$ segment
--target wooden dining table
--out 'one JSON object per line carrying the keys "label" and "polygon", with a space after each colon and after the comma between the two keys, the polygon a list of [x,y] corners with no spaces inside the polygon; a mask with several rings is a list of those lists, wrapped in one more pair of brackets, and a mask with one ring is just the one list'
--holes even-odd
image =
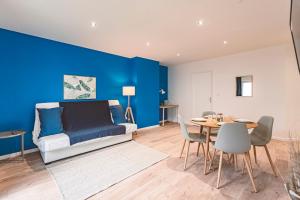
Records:
{"label": "wooden dining table", "polygon": [[[206,121],[199,121],[191,119],[192,124],[193,124],[200,127],[200,134],[205,133],[206,135],[205,149],[205,153],[204,172],[205,175],[209,173],[207,171],[209,148],[209,143],[211,140],[211,133],[213,129],[218,129],[223,125],[219,125],[217,120],[215,119],[206,119]],[[242,122],[246,124],[247,129],[252,129],[256,127],[257,127],[257,123],[248,121],[246,122]],[[228,123],[232,123],[236,121],[234,117],[224,117],[223,120],[223,122]],[[205,127],[205,129],[207,130],[203,131]]]}

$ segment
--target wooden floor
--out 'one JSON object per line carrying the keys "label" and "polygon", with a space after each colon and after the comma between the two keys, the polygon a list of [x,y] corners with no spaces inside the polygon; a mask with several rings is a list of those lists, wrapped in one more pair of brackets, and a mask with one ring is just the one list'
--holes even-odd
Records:
{"label": "wooden floor", "polygon": [[[134,199],[138,200],[147,199],[170,199],[174,200],[191,199],[263,199],[265,200],[288,199],[283,186],[283,181],[281,176],[286,177],[288,169],[288,146],[286,142],[272,141],[269,146],[270,152],[277,169],[281,175],[278,178],[274,177],[266,155],[262,148],[257,148],[258,161],[258,165],[253,164],[255,181],[259,192],[253,194],[249,177],[245,174],[241,174],[242,161],[239,157],[239,162],[240,170],[235,171],[232,165],[225,163],[222,174],[221,181],[221,189],[215,189],[217,176],[216,170],[207,175],[203,175],[203,167],[204,161],[201,153],[198,158],[196,155],[197,144],[192,144],[190,149],[191,155],[188,161],[187,170],[183,171],[184,158],[179,159],[178,156],[183,141],[177,124],[170,124],[164,127],[160,127],[141,131],[135,137],[136,141],[147,146],[168,154],[168,158],[121,182],[90,198],[91,200],[100,199],[110,200],[125,199]],[[48,200],[52,200],[60,199],[60,193],[54,181],[47,171],[38,153],[26,154],[26,161],[0,163],[0,199],[33,200],[37,199]],[[190,129],[197,131],[196,127],[191,127]]]}

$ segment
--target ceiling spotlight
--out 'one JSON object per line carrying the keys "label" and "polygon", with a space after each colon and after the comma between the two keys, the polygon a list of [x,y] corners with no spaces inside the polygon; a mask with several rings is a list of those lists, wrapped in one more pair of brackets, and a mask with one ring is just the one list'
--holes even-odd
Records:
{"label": "ceiling spotlight", "polygon": [[225,41],[222,42],[226,45],[227,43],[228,45],[228,41],[225,40]]}
{"label": "ceiling spotlight", "polygon": [[203,24],[203,20],[199,20],[197,23],[198,26],[202,26]]}
{"label": "ceiling spotlight", "polygon": [[96,22],[92,21],[91,23],[91,27],[94,28],[96,27]]}
{"label": "ceiling spotlight", "polygon": [[146,42],[146,46],[150,46],[150,42]]}
{"label": "ceiling spotlight", "polygon": [[176,56],[179,57],[180,55],[180,53],[177,53]]}

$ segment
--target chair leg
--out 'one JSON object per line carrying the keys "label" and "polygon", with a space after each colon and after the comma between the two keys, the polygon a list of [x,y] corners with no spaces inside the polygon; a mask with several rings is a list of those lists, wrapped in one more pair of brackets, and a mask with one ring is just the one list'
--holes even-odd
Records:
{"label": "chair leg", "polygon": [[197,158],[199,156],[199,152],[200,146],[201,143],[199,141],[197,149]]}
{"label": "chair leg", "polygon": [[221,151],[219,165],[218,173],[217,184],[217,189],[219,189],[220,179],[222,167],[223,153],[223,151]]}
{"label": "chair leg", "polygon": [[226,153],[227,157],[228,164],[229,162],[230,164],[231,160],[229,153]]}
{"label": "chair leg", "polygon": [[252,173],[251,172],[249,164],[247,160],[247,153],[245,153],[244,156],[244,160],[249,176],[253,187],[255,194],[257,191],[256,186],[254,182]]}
{"label": "chair leg", "polygon": [[186,142],[186,140],[184,140],[184,142],[182,146],[182,147],[179,158],[183,157],[182,156],[182,152],[183,153]]}
{"label": "chair leg", "polygon": [[186,168],[186,166],[188,158],[189,151],[190,145],[190,141],[188,141],[188,143],[186,155],[184,165],[184,171]]}
{"label": "chair leg", "polygon": [[232,155],[234,156],[234,166],[235,170],[238,170],[238,165],[237,158],[237,154]]}
{"label": "chair leg", "polygon": [[202,153],[203,151],[203,156],[205,159],[205,151],[203,143],[201,143]]}
{"label": "chair leg", "polygon": [[277,176],[277,175],[274,164],[273,164],[269,151],[267,147],[267,145],[264,145],[265,150],[267,155],[272,169],[275,176],[276,178]]}
{"label": "chair leg", "polygon": [[248,152],[246,153],[249,161],[249,165],[250,167],[251,173],[253,173],[253,169],[251,160],[250,153]]}
{"label": "chair leg", "polygon": [[254,156],[255,164],[258,164],[257,161],[256,146],[253,145],[253,152]]}
{"label": "chair leg", "polygon": [[211,167],[213,163],[215,157],[216,151],[216,149],[214,149],[213,155],[211,161],[210,160],[209,170],[211,170]]}
{"label": "chair leg", "polygon": [[245,166],[245,160],[243,158],[243,163],[242,174],[244,174]]}

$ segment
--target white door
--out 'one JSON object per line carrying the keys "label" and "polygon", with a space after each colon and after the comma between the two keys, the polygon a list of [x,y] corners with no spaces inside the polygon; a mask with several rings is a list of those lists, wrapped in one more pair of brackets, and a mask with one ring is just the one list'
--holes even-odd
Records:
{"label": "white door", "polygon": [[204,72],[200,73],[193,73],[192,76],[192,109],[193,109],[192,113],[193,117],[201,117],[203,112],[206,111],[210,111],[212,108],[212,73],[210,72]]}

